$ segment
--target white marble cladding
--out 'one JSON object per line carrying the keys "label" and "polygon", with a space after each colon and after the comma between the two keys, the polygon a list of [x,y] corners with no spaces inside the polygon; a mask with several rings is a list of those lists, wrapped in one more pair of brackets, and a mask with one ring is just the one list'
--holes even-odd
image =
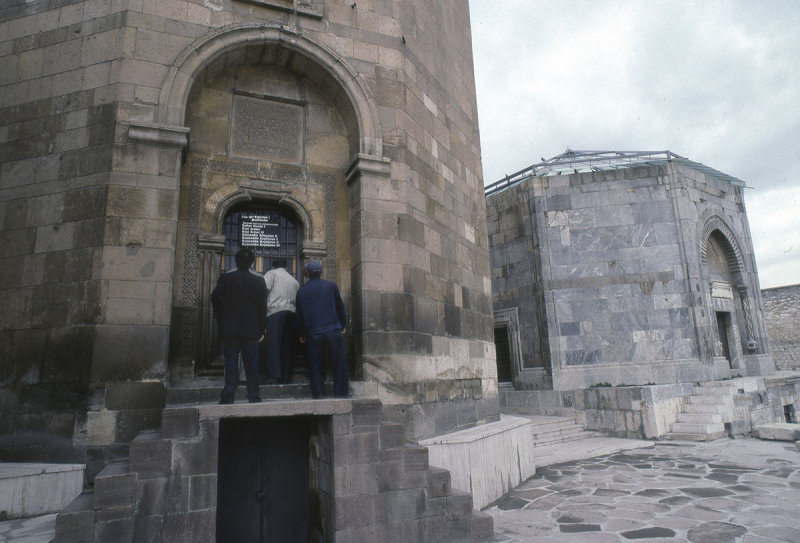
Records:
{"label": "white marble cladding", "polygon": [[83,489],[85,465],[81,464],[0,463],[0,510],[6,516],[3,520],[32,517],[58,512],[70,503]]}
{"label": "white marble cladding", "polygon": [[712,298],[717,298],[733,300],[733,293],[731,285],[727,282],[723,281],[713,281],[711,284],[711,294]]}
{"label": "white marble cladding", "polygon": [[[714,357],[722,356],[714,310],[736,312],[729,328],[733,365],[741,374],[762,375],[769,372],[769,363],[740,364],[744,354],[766,355],[756,293],[757,281],[745,213],[741,204],[741,189],[681,164],[640,166],[611,171],[532,178],[486,198],[491,251],[494,311],[519,307],[521,319],[522,368],[542,367],[551,369],[554,390],[568,390],[603,383],[622,385],[678,382],[728,376],[715,373]],[[710,234],[727,242],[725,266],[736,269],[744,286],[733,290],[709,265],[704,252]],[[737,297],[748,297],[741,306],[723,305]]]}
{"label": "white marble cladding", "polygon": [[419,444],[429,449],[429,464],[450,470],[452,487],[472,494],[474,508],[479,510],[502,496],[523,481],[535,474],[533,439],[530,420],[523,418],[506,415],[501,415],[501,421],[486,424],[420,441]]}

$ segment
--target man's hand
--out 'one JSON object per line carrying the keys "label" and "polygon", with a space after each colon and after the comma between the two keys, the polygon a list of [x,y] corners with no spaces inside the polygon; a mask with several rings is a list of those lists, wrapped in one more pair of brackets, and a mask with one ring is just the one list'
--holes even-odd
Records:
{"label": "man's hand", "polygon": [[303,344],[306,342],[306,338],[305,335],[300,335],[298,339],[299,339],[300,343]]}

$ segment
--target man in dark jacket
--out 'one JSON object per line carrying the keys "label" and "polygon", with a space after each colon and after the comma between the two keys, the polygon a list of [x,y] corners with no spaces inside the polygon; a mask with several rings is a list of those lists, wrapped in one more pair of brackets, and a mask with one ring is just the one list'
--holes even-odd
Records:
{"label": "man in dark jacket", "polygon": [[337,285],[333,282],[321,279],[322,265],[316,261],[309,261],[303,269],[308,281],[298,290],[296,298],[296,326],[300,340],[305,346],[307,360],[309,367],[311,392],[314,398],[322,397],[324,390],[324,371],[322,363],[324,358],[333,366],[334,376],[334,394],[338,397],[347,397],[349,390],[349,386],[343,336],[346,325],[346,311]]}
{"label": "man in dark jacket", "polygon": [[263,338],[266,330],[267,290],[262,276],[251,272],[250,268],[254,260],[254,253],[248,249],[242,249],[235,254],[237,268],[221,275],[212,294],[212,302],[215,316],[219,322],[223,335],[225,367],[225,384],[220,396],[220,404],[233,404],[238,381],[238,358],[241,351],[247,382],[247,400],[252,403],[260,402],[258,368],[258,344]]}

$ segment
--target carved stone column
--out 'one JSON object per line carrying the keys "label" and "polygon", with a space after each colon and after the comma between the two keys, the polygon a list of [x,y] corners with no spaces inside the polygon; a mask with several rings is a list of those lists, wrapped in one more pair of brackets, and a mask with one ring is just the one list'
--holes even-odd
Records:
{"label": "carved stone column", "polygon": [[754,354],[758,349],[758,342],[755,337],[750,300],[748,296],[748,289],[746,285],[738,285],[737,288],[741,299],[744,316],[746,337],[746,345],[749,352]]}
{"label": "carved stone column", "polygon": [[214,319],[211,301],[211,293],[221,272],[221,258],[225,245],[225,236],[213,234],[199,234],[197,245],[198,250],[197,259],[197,294],[196,298],[198,319],[197,320],[196,336],[197,340],[195,344],[197,348],[196,359],[199,367],[207,368],[213,365],[216,360],[220,358],[220,348],[218,328]]}

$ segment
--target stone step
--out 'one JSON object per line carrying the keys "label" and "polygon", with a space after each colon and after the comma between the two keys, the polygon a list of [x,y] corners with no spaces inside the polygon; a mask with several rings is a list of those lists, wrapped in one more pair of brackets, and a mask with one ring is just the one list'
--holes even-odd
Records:
{"label": "stone step", "polygon": [[693,395],[688,396],[688,403],[695,404],[709,404],[725,406],[726,405],[732,405],[733,401],[732,396],[708,395]]}
{"label": "stone step", "polygon": [[385,449],[403,446],[405,443],[405,426],[401,423],[382,422],[379,429],[380,449]]}
{"label": "stone step", "polygon": [[546,435],[534,435],[534,447],[546,446],[557,443],[563,443],[594,436],[595,434],[592,432],[587,431],[581,427],[576,427],[568,430],[550,433]]}
{"label": "stone step", "polygon": [[129,472],[135,472],[138,479],[149,479],[159,477],[168,477],[171,471],[172,455],[172,444],[170,440],[162,439],[161,431],[142,431],[131,443],[129,453]]}
{"label": "stone step", "polygon": [[133,508],[136,501],[137,474],[130,471],[128,460],[110,463],[95,476],[94,483],[94,509],[119,508]]}
{"label": "stone step", "polygon": [[[222,380],[209,380],[204,381],[202,387],[194,384],[184,386],[179,385],[167,387],[166,398],[167,406],[205,404],[218,402],[223,385]],[[289,384],[265,385],[260,385],[260,395],[263,400],[276,399],[311,398],[311,392],[308,384],[296,383]],[[246,388],[243,383],[240,383],[235,396],[235,402],[247,402]],[[326,395],[333,396],[333,383],[326,383],[325,390]]]}
{"label": "stone step", "polygon": [[677,423],[698,424],[704,425],[719,424],[723,422],[720,414],[714,413],[688,413],[682,412],[677,414]]}
{"label": "stone step", "polygon": [[527,416],[523,415],[514,415],[530,419],[533,434],[568,428],[578,425],[574,417],[535,416],[531,415]]}
{"label": "stone step", "polygon": [[711,403],[695,403],[697,404],[687,403],[682,406],[682,412],[690,414],[716,414],[721,415],[721,404]]}
{"label": "stone step", "polygon": [[56,536],[52,543],[74,543],[90,541],[94,541],[94,522],[95,518],[94,505],[94,492],[90,490],[81,493],[57,515],[55,528]]}
{"label": "stone step", "polygon": [[665,436],[665,439],[679,441],[713,441],[727,436],[724,430],[710,433],[693,433],[671,432]]}
{"label": "stone step", "polygon": [[725,431],[724,424],[720,422],[708,424],[702,423],[689,423],[675,422],[672,426],[671,433],[682,434],[715,434],[720,433],[721,435],[725,435]]}

